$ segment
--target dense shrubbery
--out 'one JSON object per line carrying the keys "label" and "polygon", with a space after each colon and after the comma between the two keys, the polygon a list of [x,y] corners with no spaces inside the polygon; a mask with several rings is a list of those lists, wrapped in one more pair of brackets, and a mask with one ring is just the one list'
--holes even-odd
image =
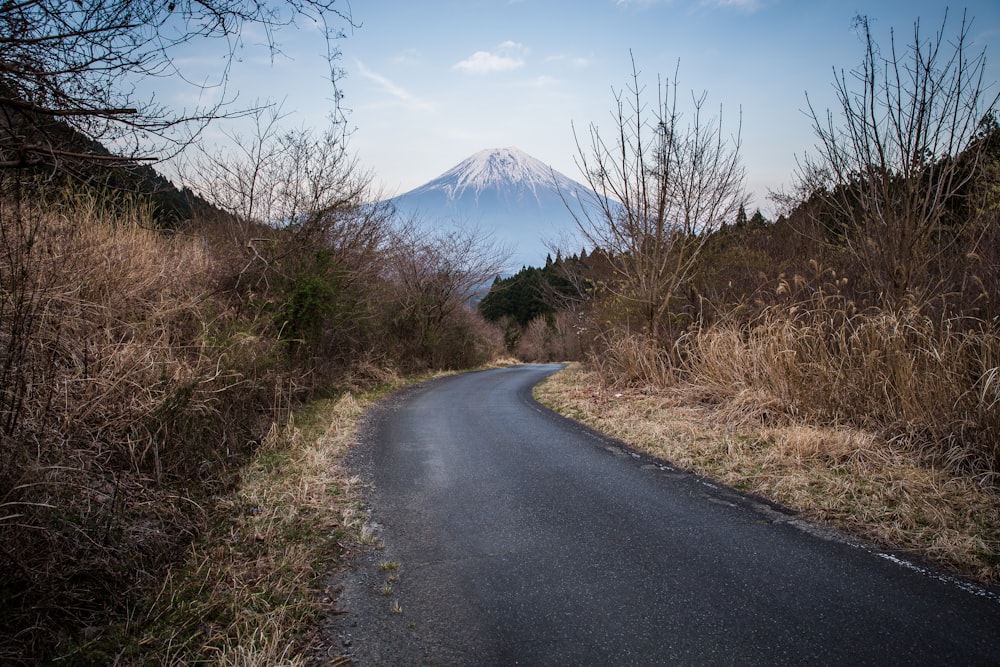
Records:
{"label": "dense shrubbery", "polygon": [[[147,589],[200,530],[214,501],[236,478],[240,467],[271,427],[302,401],[349,386],[371,384],[399,372],[472,366],[488,360],[501,350],[497,337],[464,306],[464,285],[483,280],[468,254],[481,246],[468,237],[463,258],[447,239],[419,239],[397,228],[390,212],[356,199],[299,224],[278,228],[221,214],[212,220],[192,220],[181,231],[159,232],[153,208],[138,198],[113,204],[94,192],[34,190],[12,181],[0,203],[0,566],[2,660],[38,659],[60,641],[116,615],[127,614],[137,592]],[[396,270],[406,260],[437,291],[402,283]],[[418,336],[412,320],[432,319]]]}
{"label": "dense shrubbery", "polygon": [[577,263],[574,281],[589,287],[573,311],[587,332],[582,341],[587,356],[610,385],[684,389],[696,400],[720,405],[733,420],[770,423],[803,421],[828,425],[848,424],[875,432],[932,465],[993,478],[1000,472],[1000,459],[994,436],[1000,401],[996,379],[1000,365],[1000,341],[995,320],[1000,288],[1000,265],[995,174],[1000,164],[996,125],[980,139],[987,148],[976,160],[982,172],[957,191],[949,205],[961,207],[966,218],[942,249],[923,268],[904,297],[886,299],[881,278],[866,270],[843,238],[829,232],[832,215],[821,192],[795,205],[775,222],[758,219],[755,224],[730,224],[707,236],[691,278],[675,291],[654,338],[645,328],[644,313],[633,309],[619,288],[607,288],[619,279],[607,264]]}
{"label": "dense shrubbery", "polygon": [[[844,127],[838,127],[824,114],[815,114],[820,161],[804,163],[797,193],[776,198],[785,212],[773,223],[740,207],[734,216],[692,227],[675,216],[732,195],[729,182],[691,195],[684,177],[703,168],[670,157],[694,155],[670,143],[691,137],[671,125],[666,137],[641,133],[676,117],[652,111],[643,119],[641,100],[618,101],[624,139],[593,142],[591,182],[603,200],[620,192],[618,208],[608,201],[603,216],[580,218],[589,240],[605,240],[582,262],[560,266],[580,297],[564,312],[576,318],[582,349],[608,384],[687,392],[696,402],[716,404],[735,421],[794,422],[862,427],[922,461],[995,483],[1000,467],[996,441],[1000,347],[996,322],[1000,285],[1000,196],[1000,126],[996,118],[996,99],[976,87],[983,57],[947,59],[942,29],[932,41],[893,51],[895,62],[884,62],[862,19],[859,24],[867,44],[866,61],[853,78],[837,81]],[[498,298],[543,274],[536,268],[494,286]],[[532,304],[551,321],[559,306],[535,290]],[[526,330],[515,318],[508,326],[508,343]],[[961,50],[968,26],[963,24],[952,46]],[[720,159],[732,157],[720,142]],[[524,358],[537,358],[537,343]],[[627,91],[638,98],[641,85]]]}

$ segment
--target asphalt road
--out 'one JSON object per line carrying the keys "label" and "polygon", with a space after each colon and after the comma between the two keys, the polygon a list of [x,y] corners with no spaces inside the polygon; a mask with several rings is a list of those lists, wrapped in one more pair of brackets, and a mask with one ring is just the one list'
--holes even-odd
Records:
{"label": "asphalt road", "polygon": [[[399,393],[370,414],[352,467],[372,485],[367,497],[372,521],[384,547],[368,554],[345,580],[342,601],[348,612],[338,618],[340,649],[361,665],[485,665],[860,664],[951,665],[1000,664],[1000,596],[796,519],[791,514],[642,456],[538,405],[531,397],[531,387],[559,366],[539,365],[477,372],[439,379]],[[399,562],[399,570],[381,570],[380,561]]]}

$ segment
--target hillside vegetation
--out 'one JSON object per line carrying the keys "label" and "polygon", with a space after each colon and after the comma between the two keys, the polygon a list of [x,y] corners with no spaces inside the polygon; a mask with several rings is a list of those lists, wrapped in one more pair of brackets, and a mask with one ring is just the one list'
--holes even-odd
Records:
{"label": "hillside vegetation", "polygon": [[[739,141],[703,114],[704,96],[681,114],[675,87],[659,89],[660,106],[648,103],[638,76],[615,98],[620,133],[604,138],[595,128],[581,158],[603,214],[577,216],[590,251],[499,281],[482,303],[482,314],[506,325],[508,348],[530,359],[561,358],[565,349],[579,349],[589,368],[576,392],[564,388],[555,403],[656,452],[711,474],[874,536],[888,546],[909,548],[995,583],[1000,555],[995,509],[1000,506],[1000,332],[997,319],[1000,294],[1000,136],[996,94],[983,86],[984,55],[972,56],[964,20],[950,37],[948,22],[928,40],[916,24],[911,44],[875,45],[865,18],[857,26],[866,48],[862,64],[836,81],[839,109],[813,111],[816,152],[802,162],[792,194],[775,194],[778,220],[747,212],[738,157]],[[704,427],[719,426],[727,446],[710,452],[679,433],[673,415],[696,414]],[[965,535],[943,548],[944,535]],[[961,487],[970,493],[957,501],[952,494]]]}
{"label": "hillside vegetation", "polygon": [[428,239],[395,225],[389,212],[367,202],[366,181],[349,178],[330,189],[336,206],[306,206],[293,224],[277,227],[217,209],[212,218],[191,220],[166,232],[154,207],[142,197],[77,188],[59,189],[7,174],[0,203],[3,225],[0,234],[0,533],[2,660],[41,656],[83,630],[135,612],[136,600],[161,582],[164,570],[204,528],[216,503],[240,478],[240,469],[274,425],[284,423],[293,408],[311,399],[433,368],[468,368],[493,357],[500,348],[498,337],[463,305],[472,287],[497,270],[476,240],[456,233]]}

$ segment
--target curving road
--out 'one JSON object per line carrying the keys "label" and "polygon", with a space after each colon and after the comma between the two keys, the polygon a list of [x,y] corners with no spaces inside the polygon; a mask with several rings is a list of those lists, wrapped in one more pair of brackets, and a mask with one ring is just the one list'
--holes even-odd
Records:
{"label": "curving road", "polygon": [[[349,575],[342,598],[349,612],[338,620],[340,639],[356,665],[377,665],[952,664],[1000,664],[1000,596],[884,554],[798,520],[786,512],[629,452],[620,444],[540,407],[531,397],[531,387],[559,366],[537,365],[470,373],[436,380],[399,393],[371,413],[352,466],[373,485],[367,501],[384,546]],[[398,561],[397,571],[380,570],[378,561]]]}

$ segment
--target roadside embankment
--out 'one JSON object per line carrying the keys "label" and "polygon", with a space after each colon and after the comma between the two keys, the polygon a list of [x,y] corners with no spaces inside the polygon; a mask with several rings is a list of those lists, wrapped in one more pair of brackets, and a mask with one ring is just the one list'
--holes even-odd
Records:
{"label": "roadside embankment", "polygon": [[835,527],[863,537],[887,549],[905,552],[993,586],[1000,582],[1000,499],[995,489],[951,471],[918,465],[911,454],[898,450],[874,434],[847,428],[816,427],[805,424],[771,426],[728,426],[721,413],[725,406],[699,404],[689,400],[691,393],[678,390],[607,389],[596,374],[575,363],[566,370],[551,377],[535,389],[536,398],[554,410],[622,440],[636,448],[736,488],[771,499],[801,513],[804,518]]}

